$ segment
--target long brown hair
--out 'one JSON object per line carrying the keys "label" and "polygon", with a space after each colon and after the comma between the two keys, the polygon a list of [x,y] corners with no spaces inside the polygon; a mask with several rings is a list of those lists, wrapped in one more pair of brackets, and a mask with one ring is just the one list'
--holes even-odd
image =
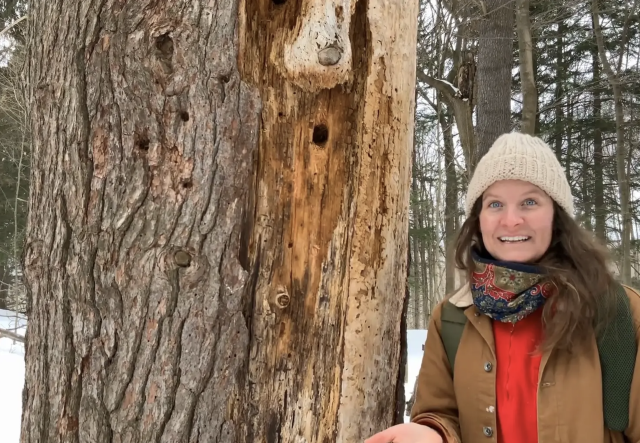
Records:
{"label": "long brown hair", "polygon": [[[615,295],[610,289],[614,278],[608,268],[609,256],[607,249],[554,202],[554,214],[552,240],[546,254],[537,262],[532,264],[539,266],[547,273],[549,279],[557,288],[556,294],[548,299],[543,308],[544,340],[541,346],[542,351],[553,348],[571,350],[586,343],[595,331],[600,331],[612,317],[615,307]],[[476,202],[469,216],[462,226],[456,242],[455,260],[457,267],[467,272],[469,280],[475,267],[470,251],[474,248],[482,254],[487,252],[482,241],[479,219],[481,207],[481,197]]]}

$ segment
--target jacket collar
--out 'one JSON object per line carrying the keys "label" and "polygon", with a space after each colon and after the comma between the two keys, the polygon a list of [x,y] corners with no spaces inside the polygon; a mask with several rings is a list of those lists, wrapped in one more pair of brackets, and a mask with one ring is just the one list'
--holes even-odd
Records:
{"label": "jacket collar", "polygon": [[462,287],[457,290],[449,299],[450,303],[459,308],[466,308],[473,305],[473,298],[471,292],[469,283],[465,283]]}

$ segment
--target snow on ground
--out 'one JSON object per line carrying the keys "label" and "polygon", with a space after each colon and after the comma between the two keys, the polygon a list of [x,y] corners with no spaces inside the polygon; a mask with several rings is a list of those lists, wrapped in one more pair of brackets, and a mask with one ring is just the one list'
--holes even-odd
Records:
{"label": "snow on ground", "polygon": [[[416,378],[418,374],[422,360],[423,354],[423,350],[422,348],[425,343],[427,335],[427,330],[407,330],[407,383],[405,383],[405,396],[408,401],[412,394]],[[409,416],[405,415],[405,422],[409,422]]]}
{"label": "snow on ground", "polygon": [[[24,381],[24,346],[20,343],[7,338],[0,338],[0,399],[0,430],[2,430],[2,443],[19,443],[22,405],[22,392]],[[407,330],[407,344],[408,348],[407,363],[408,368],[407,381],[405,385],[406,399],[408,400],[412,394],[415,381],[419,371],[423,353],[422,348],[425,342],[427,334],[427,330]],[[10,311],[0,310],[0,328],[14,332],[20,335],[24,335],[26,328],[26,319]],[[405,416],[405,421],[409,421],[409,417]]]}
{"label": "snow on ground", "polygon": [[[22,405],[22,392],[24,380],[24,345],[9,338],[2,337],[0,341],[0,399],[0,430],[2,430],[2,443],[19,443]],[[26,319],[22,316],[10,311],[0,310],[0,328],[10,331],[23,336],[26,330]]]}

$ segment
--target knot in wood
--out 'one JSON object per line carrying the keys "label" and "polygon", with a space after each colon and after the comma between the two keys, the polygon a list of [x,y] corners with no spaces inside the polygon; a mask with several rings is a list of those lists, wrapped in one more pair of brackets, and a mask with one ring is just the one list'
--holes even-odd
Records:
{"label": "knot in wood", "polygon": [[191,260],[191,258],[190,254],[185,251],[181,250],[178,250],[174,255],[174,259],[176,264],[181,267],[186,267],[190,266]]}
{"label": "knot in wood", "polygon": [[281,292],[277,294],[276,299],[276,304],[281,308],[285,308],[289,305],[290,301],[290,299],[289,295],[285,292]]}
{"label": "knot in wood", "polygon": [[318,61],[321,65],[326,66],[331,66],[337,64],[341,58],[342,52],[339,47],[332,46],[323,49],[318,52]]}

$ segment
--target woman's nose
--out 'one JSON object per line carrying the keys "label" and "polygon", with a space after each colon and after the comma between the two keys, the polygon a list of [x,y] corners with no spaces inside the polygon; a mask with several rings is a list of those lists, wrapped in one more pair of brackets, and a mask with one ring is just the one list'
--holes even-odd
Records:
{"label": "woman's nose", "polygon": [[511,209],[507,209],[503,212],[503,216],[501,219],[501,224],[506,227],[514,227],[519,225],[523,223],[523,219],[522,215],[518,209],[513,208]]}

